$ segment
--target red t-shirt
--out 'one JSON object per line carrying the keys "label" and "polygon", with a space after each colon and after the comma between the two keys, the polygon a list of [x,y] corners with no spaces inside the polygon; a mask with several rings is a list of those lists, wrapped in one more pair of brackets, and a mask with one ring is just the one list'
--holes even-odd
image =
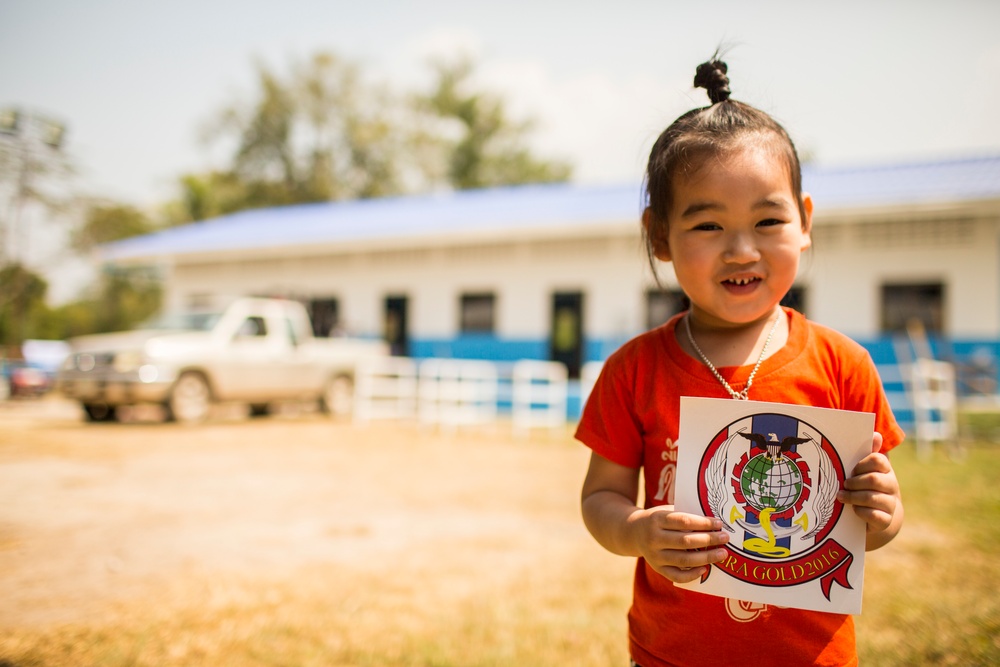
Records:
{"label": "red t-shirt", "polygon": [[[633,603],[628,616],[631,657],[642,667],[675,666],[784,664],[791,665],[857,665],[853,620],[850,616],[737,601],[678,588],[638,559],[634,583]],[[643,471],[646,508],[674,502],[674,481],[681,396],[730,397],[705,364],[685,354],[674,336],[681,314],[662,326],[633,339],[609,357],[585,407],[575,436],[599,455],[615,463]],[[761,364],[750,391],[750,399],[876,413],[876,430],[883,435],[883,453],[902,442],[904,435],[893,417],[874,364],[865,349],[842,334],[809,321],[796,311],[785,309],[790,322],[788,343]],[[718,369],[736,391],[742,390],[753,367]]]}

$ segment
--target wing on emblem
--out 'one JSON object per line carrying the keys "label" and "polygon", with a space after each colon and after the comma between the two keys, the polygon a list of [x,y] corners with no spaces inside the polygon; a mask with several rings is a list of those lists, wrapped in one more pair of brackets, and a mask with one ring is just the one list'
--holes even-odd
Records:
{"label": "wing on emblem", "polygon": [[811,538],[823,530],[833,515],[834,505],[839,485],[831,463],[828,456],[822,449],[819,443],[814,439],[813,441],[819,451],[820,468],[816,499],[814,506],[817,510],[818,519],[812,530],[799,539],[806,540]]}
{"label": "wing on emblem", "polygon": [[734,528],[728,523],[724,514],[725,502],[728,496],[727,489],[727,476],[726,472],[729,446],[733,435],[716,452],[707,467],[707,491],[710,508],[715,516],[723,521],[723,527],[730,532],[735,532]]}

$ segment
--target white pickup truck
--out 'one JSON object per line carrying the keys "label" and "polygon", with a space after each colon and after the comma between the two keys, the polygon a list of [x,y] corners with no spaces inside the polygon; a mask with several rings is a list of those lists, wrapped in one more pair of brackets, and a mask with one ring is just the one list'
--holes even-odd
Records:
{"label": "white pickup truck", "polygon": [[318,400],[325,411],[338,415],[350,412],[356,366],[373,357],[388,355],[387,346],[380,341],[343,338],[314,338],[307,312],[299,302],[275,299],[239,298],[222,312],[201,311],[169,314],[141,330],[84,336],[69,340],[71,351],[59,372],[56,385],[64,395],[81,403],[88,421],[114,421],[118,407],[152,403],[164,406],[168,418],[183,422],[204,421],[214,402],[239,402],[249,405],[252,414],[264,414],[272,404],[290,401]]}

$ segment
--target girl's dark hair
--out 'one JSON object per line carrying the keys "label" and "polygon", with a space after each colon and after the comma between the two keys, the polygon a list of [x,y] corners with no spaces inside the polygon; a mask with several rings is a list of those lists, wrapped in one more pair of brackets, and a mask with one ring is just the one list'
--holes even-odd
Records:
{"label": "girl's dark hair", "polygon": [[656,276],[654,247],[667,238],[668,212],[672,203],[673,185],[676,178],[696,171],[707,159],[748,144],[765,144],[787,163],[793,193],[797,199],[801,220],[806,220],[802,199],[800,162],[794,145],[784,128],[768,114],[744,103],[731,99],[727,64],[719,59],[718,51],[710,60],[698,66],[694,80],[695,87],[706,88],[712,105],[694,109],[680,116],[660,134],[651,151],[646,172],[646,192],[650,218],[644,229],[646,247],[650,262]]}

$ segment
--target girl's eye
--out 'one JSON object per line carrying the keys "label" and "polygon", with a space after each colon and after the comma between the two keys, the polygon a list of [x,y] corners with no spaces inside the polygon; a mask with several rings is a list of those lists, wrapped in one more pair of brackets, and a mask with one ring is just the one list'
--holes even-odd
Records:
{"label": "girl's eye", "polygon": [[698,224],[693,227],[694,230],[703,231],[712,231],[717,230],[722,228],[716,223],[712,222],[704,222]]}
{"label": "girl's eye", "polygon": [[775,219],[766,219],[759,222],[757,226],[767,227],[779,225],[783,224],[783,221]]}

